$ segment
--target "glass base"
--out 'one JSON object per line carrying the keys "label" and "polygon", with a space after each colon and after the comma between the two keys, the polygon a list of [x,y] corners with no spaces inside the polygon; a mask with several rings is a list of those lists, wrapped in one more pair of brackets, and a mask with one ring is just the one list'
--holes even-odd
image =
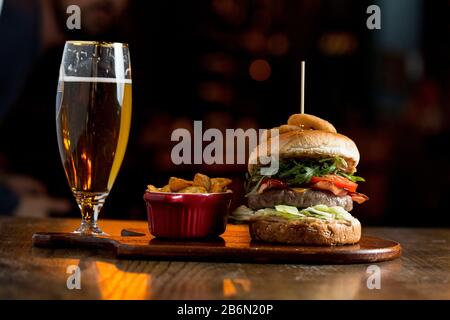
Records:
{"label": "glass base", "polygon": [[86,221],[82,221],[80,227],[73,231],[74,234],[98,236],[107,236],[108,234],[104,232],[98,227],[97,223],[91,223]]}
{"label": "glass base", "polygon": [[108,195],[108,192],[88,192],[80,191],[82,192],[73,191],[74,194],[79,207],[81,211],[82,221],[80,227],[73,233],[84,235],[89,235],[100,236],[107,235],[98,227],[97,222],[99,214],[101,210]]}

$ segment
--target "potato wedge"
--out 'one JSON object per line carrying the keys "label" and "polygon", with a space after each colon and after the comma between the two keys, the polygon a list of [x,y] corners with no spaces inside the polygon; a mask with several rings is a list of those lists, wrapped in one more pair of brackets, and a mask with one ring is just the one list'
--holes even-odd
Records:
{"label": "potato wedge", "polygon": [[147,187],[147,192],[153,192],[194,193],[201,193],[205,194],[210,193],[218,193],[227,192],[227,186],[233,181],[227,178],[210,178],[206,175],[198,173],[194,177],[194,181],[190,181],[183,179],[175,177],[171,177],[168,184],[161,188],[158,188],[153,185],[149,184]]}
{"label": "potato wedge", "polygon": [[193,182],[182,179],[180,178],[172,177],[169,179],[169,183],[170,189],[172,192],[177,192],[188,187],[192,186]]}
{"label": "potato wedge", "polygon": [[158,190],[161,192],[172,192],[172,190],[171,190],[169,185],[166,185]]}
{"label": "potato wedge", "polygon": [[150,192],[159,192],[159,189],[156,187],[150,184],[150,185],[147,186],[147,191]]}
{"label": "potato wedge", "polygon": [[209,177],[205,175],[198,173],[194,176],[193,182],[193,186],[197,186],[205,188],[208,193],[211,187],[211,182]]}
{"label": "potato wedge", "polygon": [[227,187],[232,181],[231,179],[225,178],[212,178],[211,181],[211,185],[210,192],[213,193],[227,192]]}
{"label": "potato wedge", "polygon": [[208,192],[204,187],[200,186],[192,186],[188,187],[178,191],[180,193],[206,193]]}

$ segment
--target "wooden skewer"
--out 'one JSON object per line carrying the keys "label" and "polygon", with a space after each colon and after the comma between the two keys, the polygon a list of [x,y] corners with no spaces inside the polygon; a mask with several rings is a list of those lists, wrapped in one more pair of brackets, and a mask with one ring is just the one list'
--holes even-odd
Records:
{"label": "wooden skewer", "polygon": [[301,102],[301,114],[304,114],[304,109],[305,91],[305,61],[301,61]]}

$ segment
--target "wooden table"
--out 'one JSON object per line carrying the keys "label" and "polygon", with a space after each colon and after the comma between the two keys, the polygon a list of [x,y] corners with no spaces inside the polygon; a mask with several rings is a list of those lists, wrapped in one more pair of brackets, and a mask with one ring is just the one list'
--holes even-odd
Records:
{"label": "wooden table", "polygon": [[[367,272],[368,265],[312,265],[221,263],[118,260],[112,254],[96,250],[74,249],[51,249],[35,248],[31,246],[31,235],[38,231],[72,231],[80,222],[75,219],[44,219],[0,218],[0,299],[450,299],[450,229],[420,229],[364,228],[364,234],[388,238],[401,242],[404,256],[396,260],[377,264],[381,269],[381,289],[368,290],[367,279],[372,274]],[[119,234],[122,228],[142,228],[146,222],[102,220],[99,225],[109,234]],[[72,265],[79,266],[81,271],[81,290],[68,290],[66,284],[68,276],[67,268]]]}

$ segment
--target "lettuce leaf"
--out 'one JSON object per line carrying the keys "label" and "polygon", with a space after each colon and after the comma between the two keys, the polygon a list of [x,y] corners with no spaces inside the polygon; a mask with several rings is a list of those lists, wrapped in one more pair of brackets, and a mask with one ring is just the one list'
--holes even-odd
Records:
{"label": "lettuce leaf", "polygon": [[244,205],[241,205],[234,210],[229,217],[231,221],[238,224],[240,223],[244,223],[248,221],[250,217],[254,216],[255,212],[251,209]]}
{"label": "lettuce leaf", "polygon": [[343,220],[350,221],[355,219],[352,215],[343,208],[338,206],[329,207],[325,205],[318,205],[306,208],[299,211],[297,207],[291,206],[283,205],[275,206],[275,210],[271,209],[264,209],[260,210],[255,213],[256,215],[263,210],[265,215],[271,214],[280,216],[280,213],[284,217],[291,219],[302,219],[306,217],[310,217],[315,218],[326,220]]}
{"label": "lettuce leaf", "polygon": [[301,215],[297,207],[284,205],[277,205],[276,207],[275,205],[275,210],[281,212],[290,213],[288,214],[296,215],[300,216]]}

